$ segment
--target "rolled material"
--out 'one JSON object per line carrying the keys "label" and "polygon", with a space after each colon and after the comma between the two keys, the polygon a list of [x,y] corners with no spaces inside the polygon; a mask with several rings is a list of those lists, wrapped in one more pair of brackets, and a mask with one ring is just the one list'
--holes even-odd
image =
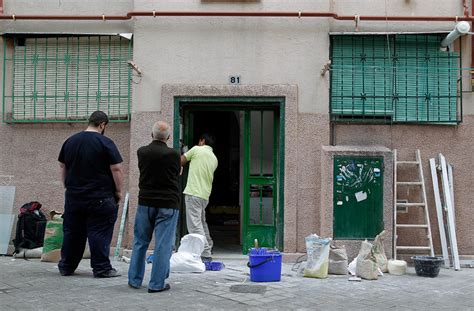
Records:
{"label": "rolled material", "polygon": [[390,274],[397,275],[402,275],[406,273],[407,267],[407,262],[403,260],[389,260],[388,263],[388,271]]}

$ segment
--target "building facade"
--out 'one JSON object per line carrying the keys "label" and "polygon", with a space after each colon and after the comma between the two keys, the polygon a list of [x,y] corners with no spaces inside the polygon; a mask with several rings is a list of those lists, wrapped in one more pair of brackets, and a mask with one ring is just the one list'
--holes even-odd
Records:
{"label": "building facade", "polygon": [[[435,253],[441,253],[428,159],[442,152],[453,165],[455,182],[456,229],[460,255],[474,255],[471,205],[474,197],[470,188],[474,178],[470,171],[474,129],[471,74],[472,40],[468,35],[456,39],[448,48],[440,49],[440,41],[461,21],[471,21],[471,1],[274,1],[270,0],[250,1],[142,1],[136,0],[72,1],[46,0],[39,9],[33,0],[4,0],[0,25],[3,35],[3,99],[0,138],[0,175],[13,176],[10,184],[16,187],[15,208],[33,200],[40,201],[46,210],[63,210],[63,199],[57,157],[62,142],[71,134],[83,129],[85,118],[96,109],[104,110],[114,120],[107,133],[117,144],[123,156],[130,202],[124,245],[130,248],[138,190],[137,149],[150,141],[151,127],[156,120],[165,120],[173,126],[172,145],[176,148],[191,148],[202,132],[211,132],[218,138],[215,150],[219,163],[207,217],[218,246],[244,252],[258,239],[261,245],[276,247],[287,253],[305,252],[305,237],[312,233],[334,237],[348,246],[353,257],[362,238],[372,238],[384,228],[389,234],[386,243],[387,252],[391,253],[393,220],[393,150],[397,149],[399,158],[412,159],[417,149],[421,151]],[[339,189],[343,169],[355,172],[363,184]],[[423,241],[424,235],[415,231],[399,234],[400,241]],[[417,219],[418,211],[406,211],[402,218]]]}

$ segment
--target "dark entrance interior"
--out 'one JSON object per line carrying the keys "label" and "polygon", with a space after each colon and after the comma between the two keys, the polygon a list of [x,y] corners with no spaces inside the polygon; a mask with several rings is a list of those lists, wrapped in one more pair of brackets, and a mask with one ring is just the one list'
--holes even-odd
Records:
{"label": "dark entrance interior", "polygon": [[218,167],[214,175],[213,187],[208,206],[206,209],[206,217],[211,236],[214,242],[214,253],[219,252],[240,252],[241,213],[240,190],[240,161],[241,157],[240,142],[240,111],[191,111],[190,122],[192,137],[192,143],[189,148],[197,144],[200,135],[207,132],[213,135],[216,139],[216,143],[213,150],[218,160]]}

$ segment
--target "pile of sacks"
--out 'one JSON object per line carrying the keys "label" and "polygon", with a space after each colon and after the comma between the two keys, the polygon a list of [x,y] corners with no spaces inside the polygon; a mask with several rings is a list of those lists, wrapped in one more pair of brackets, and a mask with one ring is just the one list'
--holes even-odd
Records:
{"label": "pile of sacks", "polygon": [[385,230],[376,236],[373,244],[366,240],[361,243],[361,247],[357,257],[349,264],[346,250],[344,246],[336,246],[334,242],[329,238],[322,238],[315,234],[311,234],[305,238],[307,253],[307,261],[301,264],[298,273],[306,277],[321,278],[326,278],[328,274],[345,275],[349,273],[363,279],[372,280],[376,280],[380,276],[387,272],[397,275],[403,275],[406,271],[406,262],[398,260],[388,260],[385,251],[383,241],[387,232]]}
{"label": "pile of sacks", "polygon": [[379,276],[381,276],[388,271],[388,262],[384,247],[383,240],[386,234],[385,230],[376,236],[373,244],[366,240],[362,242],[359,252],[358,256],[353,260],[349,266],[349,271],[352,275],[356,275],[358,277],[369,280],[377,280]]}

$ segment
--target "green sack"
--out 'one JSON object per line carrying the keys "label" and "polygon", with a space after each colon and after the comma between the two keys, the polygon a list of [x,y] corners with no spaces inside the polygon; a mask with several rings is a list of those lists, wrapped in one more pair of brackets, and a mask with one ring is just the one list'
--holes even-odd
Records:
{"label": "green sack", "polygon": [[63,241],[63,221],[62,217],[57,219],[54,219],[47,222],[46,227],[43,248],[43,253],[40,261],[55,262],[59,262],[60,258],[60,253]]}

